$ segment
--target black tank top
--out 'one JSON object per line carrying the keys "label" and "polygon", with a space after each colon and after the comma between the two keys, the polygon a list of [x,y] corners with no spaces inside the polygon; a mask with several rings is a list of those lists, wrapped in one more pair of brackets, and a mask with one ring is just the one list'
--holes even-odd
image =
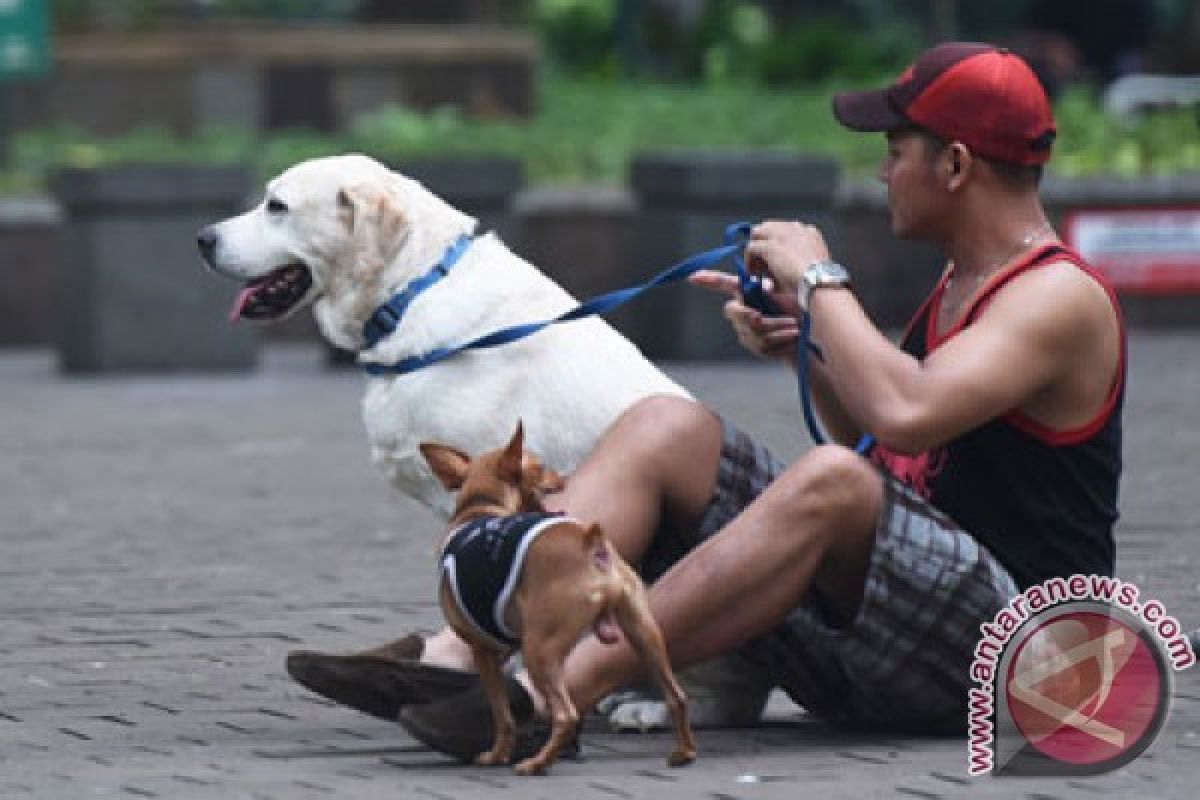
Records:
{"label": "black tank top", "polygon": [[903,349],[919,360],[976,319],[998,289],[1016,276],[1041,264],[1065,261],[1075,264],[1105,287],[1117,316],[1120,339],[1118,372],[1104,409],[1089,424],[1067,431],[1053,431],[1014,410],[961,435],[937,449],[915,456],[898,454],[876,445],[871,458],[943,511],[991,551],[1023,589],[1052,577],[1076,574],[1113,574],[1115,553],[1113,528],[1118,515],[1117,498],[1121,465],[1121,414],[1124,396],[1126,350],[1124,326],[1113,288],[1076,253],[1059,245],[1047,245],[990,279],[957,324],[938,339],[935,314],[945,290],[945,275],[915,315],[902,342]]}

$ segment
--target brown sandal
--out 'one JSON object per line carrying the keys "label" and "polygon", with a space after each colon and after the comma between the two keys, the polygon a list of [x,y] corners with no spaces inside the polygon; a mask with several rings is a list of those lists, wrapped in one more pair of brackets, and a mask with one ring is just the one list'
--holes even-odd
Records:
{"label": "brown sandal", "polygon": [[286,670],[293,679],[313,692],[347,706],[379,718],[395,721],[402,707],[439,701],[480,685],[476,672],[419,663],[424,647],[424,637],[414,633],[373,649],[351,654],[332,654],[313,651],[293,651],[287,655]]}

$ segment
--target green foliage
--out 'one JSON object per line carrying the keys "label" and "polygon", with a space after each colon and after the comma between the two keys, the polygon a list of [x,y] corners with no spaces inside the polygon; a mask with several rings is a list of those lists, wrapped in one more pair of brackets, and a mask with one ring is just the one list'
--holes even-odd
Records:
{"label": "green foliage", "polygon": [[873,29],[871,35],[864,35],[843,17],[832,15],[819,15],[784,26],[763,45],[760,70],[761,77],[768,85],[788,85],[839,78],[866,80],[882,74],[897,74],[919,49],[920,38],[916,31],[898,23],[887,24]]}
{"label": "green foliage", "polygon": [[1102,113],[1090,92],[1075,90],[1065,94],[1056,104],[1055,113],[1059,133],[1051,168],[1055,173],[1071,176],[1105,173],[1128,177],[1144,174],[1163,174],[1200,170],[1200,109],[1158,110],[1127,119],[1113,117]]}
{"label": "green foliage", "polygon": [[612,76],[617,74],[712,83],[739,82],[780,85],[844,78],[856,79],[899,71],[919,48],[921,34],[890,7],[860,0],[851,8],[772,20],[763,3],[752,0],[708,0],[694,19],[687,19],[664,6],[615,0],[533,0],[529,21],[543,45],[553,68],[575,76]]}
{"label": "green foliage", "polygon": [[694,28],[688,29],[669,24],[664,19],[648,26],[652,50],[674,56],[676,72],[687,78],[705,80],[711,83],[734,81],[759,82],[763,50],[771,39],[772,32],[770,19],[758,4],[736,0],[715,0],[707,3]]}
{"label": "green foliage", "polygon": [[[203,163],[249,162],[263,179],[304,158],[357,150],[400,165],[407,159],[459,154],[508,156],[522,160],[530,183],[623,182],[631,159],[641,152],[664,149],[765,150],[826,154],[839,160],[848,174],[873,175],[884,152],[882,136],[850,133],[836,125],[830,110],[831,92],[859,84],[842,82],[786,91],[729,83],[700,87],[671,84],[624,84],[611,81],[551,79],[544,85],[538,114],[528,121],[476,121],[448,108],[425,114],[399,108],[384,108],[360,118],[340,137],[299,130],[260,135],[226,128],[210,128],[184,140],[160,128],[144,128],[117,138],[100,140],[68,127],[30,132],[13,137],[9,171],[0,173],[0,191],[32,190],[42,186],[46,172],[58,165],[88,166],[120,163],[184,161]],[[1071,176],[1108,172],[1128,176],[1200,169],[1200,139],[1195,110],[1160,111],[1126,123],[1106,116],[1088,93],[1074,91],[1061,98],[1056,109],[1060,133],[1050,171]]]}
{"label": "green foliage", "polygon": [[616,24],[616,2],[612,0],[537,0],[533,3],[532,22],[550,57],[557,66],[578,74],[603,74],[612,72],[616,62],[616,45],[614,35]]}

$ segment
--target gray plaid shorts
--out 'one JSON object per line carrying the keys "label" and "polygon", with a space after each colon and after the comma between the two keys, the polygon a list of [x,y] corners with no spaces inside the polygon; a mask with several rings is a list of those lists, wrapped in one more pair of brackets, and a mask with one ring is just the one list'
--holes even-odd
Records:
{"label": "gray plaid shorts", "polygon": [[[741,654],[760,666],[795,702],[816,715],[840,726],[927,732],[957,732],[965,727],[970,664],[980,635],[980,624],[989,620],[1019,592],[1014,580],[992,554],[945,515],[885,473],[883,479],[884,503],[866,577],[862,603],[855,619],[844,627],[834,626],[823,613],[818,596],[811,595],[774,630],[747,643]],[[724,421],[724,441],[713,495],[699,529],[686,541],[671,533],[657,538],[644,564],[651,579],[705,538],[717,532],[742,511],[785,467],[763,446]]]}

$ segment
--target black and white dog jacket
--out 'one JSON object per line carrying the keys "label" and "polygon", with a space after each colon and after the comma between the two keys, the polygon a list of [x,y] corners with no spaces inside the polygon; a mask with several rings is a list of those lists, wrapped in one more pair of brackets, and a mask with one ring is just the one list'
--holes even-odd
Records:
{"label": "black and white dog jacket", "polygon": [[547,528],[571,519],[560,514],[525,513],[512,516],[485,516],[468,521],[452,532],[443,548],[441,558],[441,575],[449,584],[459,610],[485,638],[499,646],[516,647],[520,641],[503,621],[519,578],[528,549],[536,537]]}

